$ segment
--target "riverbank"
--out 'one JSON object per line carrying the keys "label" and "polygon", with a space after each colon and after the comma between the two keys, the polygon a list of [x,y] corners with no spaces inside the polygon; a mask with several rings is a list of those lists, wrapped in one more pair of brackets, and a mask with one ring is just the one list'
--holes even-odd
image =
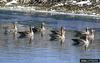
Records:
{"label": "riverbank", "polygon": [[71,12],[60,11],[54,10],[42,9],[42,10],[38,8],[40,7],[34,7],[36,6],[29,7],[19,6],[15,6],[13,7],[0,7],[0,10],[7,10],[14,11],[25,12],[34,13],[35,12],[48,13],[53,14],[51,15],[58,14],[68,15],[77,16],[87,16],[91,17],[100,18],[100,14],[93,13],[89,14],[83,13],[84,12],[79,13]]}

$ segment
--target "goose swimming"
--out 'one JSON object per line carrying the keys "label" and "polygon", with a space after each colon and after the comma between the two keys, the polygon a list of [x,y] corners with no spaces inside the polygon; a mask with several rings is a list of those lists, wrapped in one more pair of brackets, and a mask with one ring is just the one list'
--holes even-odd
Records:
{"label": "goose swimming", "polygon": [[36,27],[32,28],[32,29],[34,33],[39,32],[43,32],[45,29],[44,25],[45,27],[45,23],[43,21],[40,26],[41,27]]}
{"label": "goose swimming", "polygon": [[51,40],[55,40],[59,39],[64,40],[65,38],[65,31],[63,27],[62,26],[60,30],[52,30],[51,33],[53,34],[50,34]]}
{"label": "goose swimming", "polygon": [[10,24],[8,24],[3,26],[4,30],[4,34],[14,33],[17,32],[17,22]]}
{"label": "goose swimming", "polygon": [[76,33],[75,37],[79,37],[83,35],[89,35],[90,33],[90,31],[88,27],[87,26],[86,31],[75,31]]}
{"label": "goose swimming", "polygon": [[34,36],[34,32],[32,31],[32,27],[29,28],[30,31],[26,31],[18,32],[20,35],[20,37],[33,37]]}

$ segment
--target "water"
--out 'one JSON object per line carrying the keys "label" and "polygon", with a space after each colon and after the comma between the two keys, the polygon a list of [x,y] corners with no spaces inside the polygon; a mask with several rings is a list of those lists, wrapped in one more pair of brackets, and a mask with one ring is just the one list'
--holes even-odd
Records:
{"label": "water", "polygon": [[[0,11],[0,25],[1,23],[0,32],[0,63],[80,63],[80,59],[82,58],[95,59],[100,59],[100,40],[100,22],[99,22],[100,20],[95,18],[89,17],[72,16],[64,15],[55,15],[51,14],[37,13],[29,14],[31,13],[24,13],[18,12],[12,11],[14,12],[8,11]],[[18,29],[21,30],[23,29],[30,25],[33,26],[33,25],[35,26],[40,23],[43,22],[45,22],[47,27],[46,26],[47,30],[45,33],[43,37],[42,38],[40,34],[35,34],[34,39],[30,41],[30,39],[28,38],[18,39],[16,35],[15,37],[12,33],[6,35],[4,34],[4,30],[1,26],[9,23],[17,21],[19,25],[23,25],[26,26],[26,27],[18,26]],[[75,38],[74,35],[75,33],[71,30],[84,30],[87,26],[96,30],[95,35],[95,39],[93,43],[91,44],[87,50],[84,50],[84,48],[76,46],[72,46],[73,42],[71,39]],[[60,28],[60,26],[64,26],[66,30],[66,38],[63,44],[62,44],[58,41],[51,41],[48,39],[50,39],[49,35],[50,33],[50,29],[55,28]]]}

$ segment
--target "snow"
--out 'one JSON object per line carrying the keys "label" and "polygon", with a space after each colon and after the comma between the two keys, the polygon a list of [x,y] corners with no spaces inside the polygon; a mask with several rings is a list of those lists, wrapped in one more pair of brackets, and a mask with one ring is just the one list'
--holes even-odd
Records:
{"label": "snow", "polygon": [[17,4],[17,1],[13,0],[12,1],[5,4],[6,5],[10,5]]}
{"label": "snow", "polygon": [[78,5],[82,5],[85,4],[89,5],[93,4],[91,2],[87,0],[88,1],[83,1],[75,3]]}

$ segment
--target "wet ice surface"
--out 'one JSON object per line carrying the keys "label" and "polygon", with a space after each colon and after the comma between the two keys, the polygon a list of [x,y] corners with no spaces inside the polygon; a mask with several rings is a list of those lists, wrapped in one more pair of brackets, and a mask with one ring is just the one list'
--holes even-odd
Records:
{"label": "wet ice surface", "polygon": [[[37,13],[31,14],[21,13],[23,14],[16,12],[8,12],[4,13],[0,11],[0,20],[2,26],[2,24],[4,25],[13,22],[17,21],[19,25],[18,24],[18,29],[21,30],[25,29],[26,28],[30,25],[35,26],[42,22],[42,21],[46,23],[47,29],[44,34],[42,38],[40,34],[35,34],[34,37],[34,39],[30,41],[30,39],[29,38],[17,39],[18,35],[17,33],[15,37],[12,33],[10,33],[6,35],[4,34],[4,30],[1,25],[0,30],[0,63],[79,63],[81,57],[82,58],[86,58],[91,59],[89,58],[98,59],[100,58],[100,39],[100,30],[99,32],[100,25],[99,20],[91,18],[81,17],[74,17],[62,15],[48,15]],[[73,41],[71,39],[75,38],[74,35],[75,33],[72,31],[69,30],[84,30],[87,26],[96,30],[95,35],[95,39],[93,43],[89,45],[89,46],[88,50],[84,50],[84,48],[71,45],[73,44]],[[58,41],[50,41],[50,36],[49,38],[50,30],[53,28],[60,28],[60,26],[64,26],[66,30],[66,37],[64,43],[62,44]],[[24,28],[23,26],[19,26],[22,25],[27,26]]]}

